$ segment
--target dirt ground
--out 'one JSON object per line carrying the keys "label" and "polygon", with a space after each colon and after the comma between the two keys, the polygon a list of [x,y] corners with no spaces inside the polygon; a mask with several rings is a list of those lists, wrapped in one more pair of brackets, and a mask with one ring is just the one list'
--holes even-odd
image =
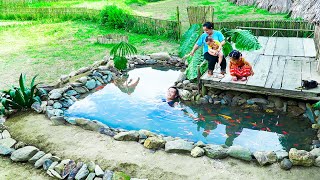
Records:
{"label": "dirt ground", "polygon": [[295,167],[288,171],[281,170],[278,163],[265,167],[259,167],[255,162],[248,163],[235,159],[229,158],[222,160],[214,160],[206,157],[196,158],[187,155],[169,154],[161,150],[154,152],[144,148],[143,146],[135,142],[122,142],[116,141],[109,137],[98,133],[85,130],[78,127],[69,125],[61,126],[52,126],[50,121],[42,115],[31,113],[25,113],[10,118],[6,123],[13,137],[28,144],[34,145],[47,152],[50,152],[60,157],[86,161],[92,160],[99,164],[105,169],[109,169],[123,171],[134,177],[140,178],[171,180],[188,179],[192,180],[201,179],[205,180],[208,179],[270,179],[306,179],[310,180],[315,179],[320,179],[319,168],[315,167],[306,168],[302,167]]}

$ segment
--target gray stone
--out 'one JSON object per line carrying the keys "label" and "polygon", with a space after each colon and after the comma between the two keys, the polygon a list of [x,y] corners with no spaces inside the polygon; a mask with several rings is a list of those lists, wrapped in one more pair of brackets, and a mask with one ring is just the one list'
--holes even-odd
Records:
{"label": "gray stone", "polygon": [[52,156],[50,159],[54,162],[57,161],[57,162],[61,161],[61,158],[56,156]]}
{"label": "gray stone", "polygon": [[115,138],[113,139],[120,141],[138,141],[139,139],[139,133],[136,131],[131,131],[127,132],[121,132],[113,137]]}
{"label": "gray stone", "polygon": [[87,176],[89,173],[89,169],[88,171],[87,166],[85,163],[80,169],[76,175],[75,178],[77,180],[84,180]]}
{"label": "gray stone", "polygon": [[86,180],[94,180],[95,176],[95,173],[91,173],[87,176]]}
{"label": "gray stone", "polygon": [[247,99],[247,104],[252,105],[252,104],[256,104],[267,105],[268,104],[268,100],[267,100],[263,98],[253,98],[248,100]]}
{"label": "gray stone", "polygon": [[96,86],[96,81],[94,79],[90,79],[92,80],[87,81],[86,86],[85,84],[86,88],[88,88],[90,90],[94,89]]}
{"label": "gray stone", "polygon": [[320,148],[316,148],[310,151],[311,155],[315,156],[315,158],[316,158],[320,156]]}
{"label": "gray stone", "polygon": [[57,92],[53,92],[55,93],[50,94],[49,98],[53,100],[56,100],[61,98],[62,96],[62,94]]}
{"label": "gray stone", "polygon": [[304,110],[305,112],[306,110],[306,104],[302,102],[299,102],[298,105],[298,107]]}
{"label": "gray stone", "polygon": [[74,96],[78,95],[78,92],[74,90],[69,90],[65,93],[69,96]]}
{"label": "gray stone", "polygon": [[27,161],[32,157],[39,151],[38,148],[37,148],[33,146],[27,146],[22,148],[21,148],[17,150],[12,153],[10,158],[11,158],[12,161],[19,162],[25,162]]}
{"label": "gray stone", "polygon": [[9,148],[13,147],[16,142],[17,141],[11,138],[6,138],[4,139],[0,139],[0,144],[1,146],[5,146],[5,147]]}
{"label": "gray stone", "polygon": [[49,159],[53,156],[51,155],[53,154],[49,153],[43,156],[35,162],[35,165],[34,163],[35,168],[39,168],[42,167],[46,159]]}
{"label": "gray stone", "polygon": [[177,80],[177,82],[181,82],[187,79],[186,74],[183,72],[181,72]]}
{"label": "gray stone", "polygon": [[35,102],[31,105],[31,109],[32,109],[38,113],[41,113],[42,111],[41,103],[39,102]]}
{"label": "gray stone", "polygon": [[195,157],[199,157],[203,156],[205,151],[203,151],[205,150],[200,147],[196,146],[196,147],[192,149],[191,154],[191,156]]}
{"label": "gray stone", "polygon": [[75,119],[76,124],[84,129],[92,131],[95,131],[100,132],[102,128],[107,128],[109,127],[105,125],[100,122],[96,121],[93,121],[81,118],[76,118],[78,119]]}
{"label": "gray stone", "polygon": [[150,58],[153,59],[161,61],[167,61],[171,59],[171,58],[168,52],[160,52],[156,53],[150,54]]}
{"label": "gray stone", "polygon": [[149,65],[152,65],[157,63],[157,60],[151,59],[150,60],[146,60],[145,63]]}
{"label": "gray stone", "polygon": [[194,145],[200,147],[205,147],[206,146],[202,141],[199,141]]}
{"label": "gray stone", "polygon": [[305,111],[297,106],[288,106],[288,111],[289,115],[291,115],[295,117],[297,117],[303,114]]}
{"label": "gray stone", "polygon": [[167,137],[163,137],[163,140],[167,142],[170,141],[174,141],[175,139],[173,137],[169,136]]}
{"label": "gray stone", "polygon": [[106,170],[103,177],[103,180],[112,180],[114,172],[109,170]]}
{"label": "gray stone", "polygon": [[233,146],[229,147],[229,148],[227,152],[229,156],[239,159],[247,161],[251,161],[252,159],[250,150],[246,148],[244,148],[240,146]]}
{"label": "gray stone", "polygon": [[64,108],[68,108],[74,104],[74,101],[69,98],[67,98],[60,101],[60,102]]}
{"label": "gray stone", "polygon": [[54,167],[54,170],[60,174],[60,176],[63,172],[66,166],[70,161],[70,159],[66,159],[62,161],[60,163]]}
{"label": "gray stone", "polygon": [[96,164],[92,161],[90,161],[87,166],[88,166],[88,169],[90,173],[94,172],[95,170]]}
{"label": "gray stone", "polygon": [[74,90],[78,92],[79,94],[83,94],[88,92],[89,90],[87,88],[83,87],[74,87]]}
{"label": "gray stone", "polygon": [[11,138],[11,136],[9,132],[10,131],[4,130],[3,131],[1,134],[2,135],[2,139]]}
{"label": "gray stone", "polygon": [[53,104],[53,108],[56,109],[61,109],[62,108],[62,104],[58,102],[56,102]]}
{"label": "gray stone", "polygon": [[187,101],[191,100],[192,95],[190,91],[182,89],[183,90],[179,90],[179,93],[182,100]]}
{"label": "gray stone", "polygon": [[73,160],[71,160],[67,163],[65,164],[67,165],[65,165],[63,170],[61,174],[62,178],[65,179],[77,165],[76,164]]}
{"label": "gray stone", "polygon": [[199,99],[198,102],[200,104],[208,104],[209,103],[208,99],[207,99],[203,97]]}
{"label": "gray stone", "polygon": [[48,170],[51,165],[53,162],[51,159],[46,159],[43,165],[43,169],[46,170]]}
{"label": "gray stone", "polygon": [[182,83],[185,85],[190,84],[190,80],[184,80]]}
{"label": "gray stone", "polygon": [[144,143],[144,147],[148,148],[149,149],[158,149],[162,148],[165,144],[165,142],[162,138],[158,137],[154,136],[156,137],[150,137],[146,139]]}
{"label": "gray stone", "polygon": [[107,135],[111,137],[113,137],[117,134],[109,128],[101,128],[99,131],[99,133]]}
{"label": "gray stone", "polygon": [[47,106],[52,106],[54,103],[54,101],[52,100],[48,100],[47,102]]}
{"label": "gray stone", "polygon": [[284,151],[277,151],[275,152],[278,160],[281,160],[285,158],[288,158],[289,154],[288,152]]}
{"label": "gray stone", "polygon": [[186,141],[182,140],[178,139],[180,140],[168,141],[165,145],[165,151],[169,153],[190,153],[193,148],[193,143],[191,142]]}
{"label": "gray stone", "polygon": [[53,177],[55,177],[59,179],[62,179],[61,175],[52,169],[48,169],[47,172],[47,174]]}
{"label": "gray stone", "polygon": [[0,155],[5,155],[3,156],[9,155],[15,150],[11,148],[9,148],[5,146],[0,145]]}
{"label": "gray stone", "polygon": [[98,165],[96,165],[94,171],[96,176],[99,177],[103,177],[104,173],[100,166]]}
{"label": "gray stone", "polygon": [[28,162],[32,163],[33,164],[38,160],[46,154],[42,151],[38,151],[33,157],[28,160]]}
{"label": "gray stone", "polygon": [[282,160],[280,164],[280,168],[286,170],[287,170],[291,169],[292,165],[293,165],[291,161],[288,159],[286,158]]}
{"label": "gray stone", "polygon": [[83,163],[82,162],[78,162],[76,166],[76,167],[71,170],[69,175],[68,178],[69,179],[74,179],[77,174],[82,166],[83,166]]}
{"label": "gray stone", "polygon": [[314,157],[311,153],[304,150],[298,150],[294,148],[291,148],[289,152],[289,158],[293,165],[310,166],[312,166],[314,163],[315,158]]}
{"label": "gray stone", "polygon": [[314,164],[315,166],[320,167],[320,156],[316,158]]}
{"label": "gray stone", "polygon": [[276,162],[277,161],[277,157],[275,152],[271,151],[267,152],[262,151],[258,151],[253,154],[256,159],[261,166],[268,164],[271,164]]}
{"label": "gray stone", "polygon": [[223,159],[227,157],[228,156],[227,151],[228,150],[220,145],[206,145],[208,146],[204,147],[205,153],[207,157],[215,159]]}
{"label": "gray stone", "polygon": [[90,71],[91,68],[89,67],[83,67],[79,69],[78,69],[76,73],[76,75],[78,75],[84,73],[88,71]]}
{"label": "gray stone", "polygon": [[57,126],[60,125],[64,125],[66,121],[65,120],[63,116],[54,116],[50,118],[50,122],[51,121],[53,125]]}

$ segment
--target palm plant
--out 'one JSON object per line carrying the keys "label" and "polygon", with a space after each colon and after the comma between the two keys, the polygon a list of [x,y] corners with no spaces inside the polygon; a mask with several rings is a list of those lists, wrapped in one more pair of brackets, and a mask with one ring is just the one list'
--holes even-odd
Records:
{"label": "palm plant", "polygon": [[114,62],[115,66],[118,70],[122,70],[126,69],[127,65],[127,56],[131,56],[137,53],[137,49],[132,45],[126,42],[123,41],[117,44],[111,49],[110,53],[114,58]]}
{"label": "palm plant", "polygon": [[13,87],[8,90],[4,91],[0,91],[3,93],[0,97],[0,101],[2,105],[0,109],[0,114],[5,114],[5,110],[13,110],[11,109],[18,110],[24,110],[30,108],[33,103],[36,102],[42,103],[40,97],[36,95],[36,88],[38,84],[35,84],[35,80],[37,76],[34,76],[29,87],[26,86],[26,76],[23,74],[21,74],[19,80],[19,87],[11,86]]}

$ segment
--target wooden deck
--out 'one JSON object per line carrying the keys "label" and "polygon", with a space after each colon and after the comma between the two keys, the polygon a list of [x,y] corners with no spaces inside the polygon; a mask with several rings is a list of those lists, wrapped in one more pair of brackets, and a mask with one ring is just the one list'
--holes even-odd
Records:
{"label": "wooden deck", "polygon": [[[249,77],[247,81],[232,81],[231,77],[229,73],[229,69],[227,69],[227,75],[222,79],[208,77],[206,72],[201,78],[201,83],[206,87],[211,87],[226,90],[231,90],[254,93],[279,96],[308,100],[320,100],[320,87],[308,90],[300,90],[296,88],[301,87],[301,80],[317,80],[320,84],[320,74],[316,70],[317,66],[316,55],[316,50],[314,40],[310,38],[272,37],[257,37],[262,46],[262,48],[256,51],[248,52],[242,52],[245,59],[251,63],[255,72],[254,76]],[[229,60],[227,57],[227,63]]]}

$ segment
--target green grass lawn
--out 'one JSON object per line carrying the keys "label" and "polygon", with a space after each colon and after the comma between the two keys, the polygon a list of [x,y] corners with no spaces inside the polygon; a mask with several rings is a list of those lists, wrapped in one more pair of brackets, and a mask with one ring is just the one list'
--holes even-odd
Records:
{"label": "green grass lawn", "polygon": [[91,65],[94,61],[101,60],[111,49],[112,45],[104,45],[95,43],[97,35],[114,34],[123,34],[128,35],[130,43],[137,47],[139,54],[145,54],[155,52],[165,51],[177,54],[178,43],[170,41],[162,37],[156,36],[149,36],[125,32],[121,30],[113,30],[105,28],[91,22],[71,21],[57,23],[36,23],[32,25],[15,26],[3,28],[0,27],[0,70],[1,74],[0,89],[9,86],[17,81],[20,73],[26,73],[29,77],[39,73],[39,79],[46,83],[50,83],[54,82],[63,74],[68,74],[72,71],[85,66]]}

